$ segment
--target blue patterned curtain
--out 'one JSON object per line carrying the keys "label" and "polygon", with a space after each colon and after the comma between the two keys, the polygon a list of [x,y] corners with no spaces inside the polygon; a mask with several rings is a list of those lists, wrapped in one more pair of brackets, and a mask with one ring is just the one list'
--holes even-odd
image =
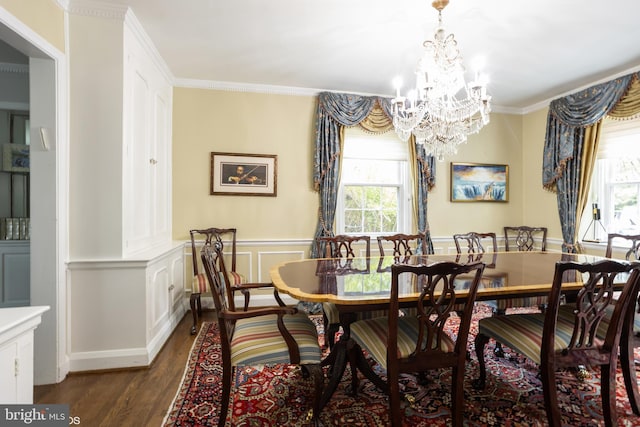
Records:
{"label": "blue patterned curtain", "polygon": [[632,74],[603,84],[597,85],[571,95],[552,101],[549,108],[543,160],[543,185],[546,189],[557,192],[557,202],[563,237],[562,250],[566,252],[577,252],[576,228],[582,213],[578,211],[577,202],[581,188],[589,183],[580,182],[581,170],[584,166],[581,162],[585,141],[585,130],[598,122],[623,98],[634,75]]}
{"label": "blue patterned curtain", "polygon": [[[320,205],[318,215],[318,223],[314,238],[331,235],[334,221],[339,183],[339,170],[341,150],[340,134],[342,127],[356,125],[365,119],[371,112],[377,102],[389,118],[391,117],[391,104],[388,98],[371,97],[349,94],[324,92],[319,94],[318,99],[316,130],[316,143],[314,161],[314,188],[320,193]],[[427,209],[427,189],[434,185],[435,171],[432,158],[426,161],[422,160],[419,170],[423,172],[419,178],[424,184],[419,186],[417,196],[423,209],[422,214],[418,216],[418,229],[429,231],[426,217]],[[311,253],[312,257],[318,257],[316,246],[312,244]],[[432,252],[431,234],[427,234],[427,241]],[[425,162],[430,164],[430,168],[423,168]]]}
{"label": "blue patterned curtain", "polygon": [[[428,254],[433,254],[434,250],[427,218],[428,200],[428,192],[435,184],[435,158],[432,156],[426,156],[424,146],[415,144],[411,144],[415,149],[416,166],[417,174],[417,205],[418,229],[425,232],[426,236]],[[414,137],[411,138],[415,141]]]}

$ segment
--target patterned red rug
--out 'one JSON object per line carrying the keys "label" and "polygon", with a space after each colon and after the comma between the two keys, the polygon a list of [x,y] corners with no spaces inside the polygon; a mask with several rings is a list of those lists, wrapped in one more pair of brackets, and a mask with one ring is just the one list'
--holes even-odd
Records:
{"label": "patterned red rug", "polygon": [[[477,375],[477,361],[474,356],[467,369],[465,393],[465,426],[542,426],[547,424],[537,366],[505,348],[508,358],[499,359],[490,354],[486,357],[488,373],[486,390],[480,391],[474,390],[470,383]],[[306,418],[307,410],[311,407],[312,382],[302,378],[299,368],[287,365],[261,368],[247,368],[236,370],[227,422],[228,426],[306,426],[311,424]],[[165,419],[164,426],[217,426],[220,401],[221,365],[219,334],[215,323],[205,323],[196,339],[187,364],[183,381]],[[384,394],[363,377],[357,398],[350,396],[346,390],[350,377],[348,368],[343,381],[321,414],[321,422],[326,426],[389,426],[387,400]],[[419,385],[414,376],[406,375],[402,380],[405,393],[415,396],[415,405],[404,407],[405,426],[445,426],[450,424],[450,370],[432,371],[428,378],[428,385]],[[571,426],[600,426],[604,424],[601,408],[599,374],[593,370],[592,377],[580,382],[572,370],[558,373],[559,401],[563,414],[563,424]],[[617,411],[620,426],[640,426],[640,417],[633,415],[626,396],[622,375],[618,374],[618,387]],[[472,335],[477,329],[477,319],[489,314],[488,308],[480,303],[472,327]],[[451,331],[456,331],[456,318],[451,318]],[[494,347],[491,342],[487,347],[488,353]]]}

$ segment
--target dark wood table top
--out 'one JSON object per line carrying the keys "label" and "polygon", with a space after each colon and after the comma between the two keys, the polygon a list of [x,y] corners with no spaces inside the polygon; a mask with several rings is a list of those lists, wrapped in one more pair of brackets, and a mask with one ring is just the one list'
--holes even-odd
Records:
{"label": "dark wood table top", "polygon": [[[481,284],[478,291],[477,300],[484,300],[548,294],[551,285],[556,262],[563,260],[578,262],[593,262],[605,258],[583,254],[565,254],[557,252],[500,252],[471,256],[464,254],[414,256],[406,258],[396,259],[388,257],[355,258],[351,260],[323,259],[308,259],[285,262],[272,267],[270,272],[273,283],[278,290],[302,301],[319,302],[331,302],[341,305],[371,305],[388,303],[391,280],[390,266],[395,262],[410,264],[431,264],[443,261],[455,261],[461,263],[480,261],[486,264]],[[401,284],[400,300],[408,302],[416,299],[418,294],[414,283],[406,282]],[[582,286],[581,278],[576,281],[563,284],[567,291],[576,290]],[[465,278],[460,278],[460,288],[459,297],[464,298]]]}

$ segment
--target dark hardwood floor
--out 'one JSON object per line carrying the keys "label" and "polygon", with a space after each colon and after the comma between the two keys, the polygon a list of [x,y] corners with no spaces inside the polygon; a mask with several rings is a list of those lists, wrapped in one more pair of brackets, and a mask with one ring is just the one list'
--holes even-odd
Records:
{"label": "dark hardwood floor", "polygon": [[[188,355],[195,337],[189,333],[192,322],[191,312],[187,312],[149,368],[134,369],[92,373],[70,373],[62,383],[51,385],[36,386],[34,390],[34,404],[70,404],[70,416],[79,418],[80,426],[113,426],[121,427],[160,426],[177,390],[183,374]],[[215,321],[215,313],[210,311],[203,314],[203,320]]]}

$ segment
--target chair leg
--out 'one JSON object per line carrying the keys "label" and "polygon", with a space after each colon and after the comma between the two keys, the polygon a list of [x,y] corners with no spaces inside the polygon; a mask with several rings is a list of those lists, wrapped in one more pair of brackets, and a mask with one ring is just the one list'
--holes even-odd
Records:
{"label": "chair leg", "polygon": [[400,392],[399,387],[399,375],[395,373],[388,372],[387,382],[389,397],[389,401],[390,409],[389,414],[391,425],[393,427],[399,427],[403,425],[402,419],[401,402]]}
{"label": "chair leg", "polygon": [[197,331],[198,317],[197,306],[201,304],[199,303],[200,299],[200,293],[192,293],[190,297],[190,308],[192,313],[193,319],[193,324],[190,331],[191,335],[194,335]]}
{"label": "chair leg", "polygon": [[636,375],[634,353],[634,346],[636,338],[633,334],[628,338],[624,338],[625,333],[622,334],[620,345],[620,360],[624,378],[625,386],[630,404],[634,414],[640,415],[640,394]]}
{"label": "chair leg", "polygon": [[473,381],[473,387],[480,390],[485,388],[486,382],[486,367],[484,357],[484,349],[486,345],[489,341],[489,337],[482,334],[478,334],[475,339],[474,345],[479,366],[479,374],[478,378]]}
{"label": "chair leg", "polygon": [[612,357],[609,364],[601,365],[601,391],[603,411],[603,416],[606,427],[610,427],[617,426],[616,395],[616,373],[617,359]]}
{"label": "chair leg", "polygon": [[452,368],[452,386],[451,390],[452,395],[451,402],[452,426],[455,427],[463,427],[464,411],[464,376],[465,370],[464,363],[463,365]]}
{"label": "chair leg", "polygon": [[229,403],[231,387],[231,379],[233,368],[230,366],[225,366],[223,361],[223,382],[221,402],[218,424],[218,427],[224,427],[225,425]]}
{"label": "chair leg", "polygon": [[[494,355],[499,358],[503,358],[504,356],[504,351],[500,342],[496,341],[494,349]],[[506,314],[506,309],[495,309],[492,315],[495,316],[501,316]]]}
{"label": "chair leg", "polygon": [[557,389],[555,372],[555,368],[544,364],[540,365],[541,373],[541,378],[543,389],[543,394],[549,427],[561,427],[561,414],[557,399]]}

